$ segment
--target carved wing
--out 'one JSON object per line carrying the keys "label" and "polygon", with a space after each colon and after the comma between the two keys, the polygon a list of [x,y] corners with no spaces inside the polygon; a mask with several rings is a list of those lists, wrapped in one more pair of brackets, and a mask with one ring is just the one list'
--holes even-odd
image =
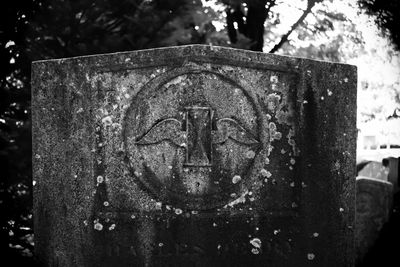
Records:
{"label": "carved wing", "polygon": [[259,143],[253,135],[236,121],[234,119],[226,118],[218,119],[216,123],[217,130],[213,132],[213,143],[218,144],[226,142],[230,138],[242,144],[249,145],[254,145]]}
{"label": "carved wing", "polygon": [[158,122],[154,125],[142,136],[137,139],[136,144],[141,145],[148,145],[157,144],[163,141],[168,141],[177,146],[181,147],[185,147],[185,140],[186,140],[184,131],[182,131],[182,126],[181,122],[176,119],[172,118],[168,118]]}

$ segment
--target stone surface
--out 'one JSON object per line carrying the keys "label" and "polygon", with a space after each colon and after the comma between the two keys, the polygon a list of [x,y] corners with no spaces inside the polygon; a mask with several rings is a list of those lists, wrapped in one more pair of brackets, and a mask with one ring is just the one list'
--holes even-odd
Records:
{"label": "stone surface", "polygon": [[32,87],[35,249],[38,259],[46,266],[333,266],[352,266],[354,262],[355,166],[356,124],[356,68],[352,66],[217,47],[195,45],[65,59],[33,62]]}
{"label": "stone surface", "polygon": [[362,177],[358,176],[356,182],[356,233],[355,237],[356,243],[356,253],[357,262],[361,263],[364,257],[371,247],[372,247],[379,236],[380,231],[389,218],[391,206],[392,205],[393,185],[389,182],[378,179],[366,177]]}
{"label": "stone surface", "polygon": [[382,162],[372,161],[367,164],[366,164],[364,168],[358,172],[358,176],[374,178],[377,179],[387,181],[388,179],[389,168],[382,165]]}
{"label": "stone surface", "polygon": [[388,181],[392,183],[393,187],[393,194],[395,194],[400,191],[399,182],[400,175],[399,177],[400,165],[400,157],[394,158],[396,157],[388,157],[387,160],[389,171],[388,176],[387,174],[388,180]]}

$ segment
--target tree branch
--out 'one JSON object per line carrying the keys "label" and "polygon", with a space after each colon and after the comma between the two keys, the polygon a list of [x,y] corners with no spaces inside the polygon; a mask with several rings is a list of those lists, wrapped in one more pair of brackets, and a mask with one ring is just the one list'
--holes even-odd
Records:
{"label": "tree branch", "polygon": [[282,36],[280,41],[268,52],[271,53],[275,53],[288,39],[290,35],[304,20],[311,11],[312,7],[313,8],[317,1],[313,0],[309,0],[306,9],[296,22],[292,25],[288,32]]}

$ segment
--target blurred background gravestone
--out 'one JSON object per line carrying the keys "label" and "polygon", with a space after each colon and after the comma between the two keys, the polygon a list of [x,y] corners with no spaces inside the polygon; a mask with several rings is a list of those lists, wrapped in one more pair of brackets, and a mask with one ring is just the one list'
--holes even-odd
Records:
{"label": "blurred background gravestone", "polygon": [[179,47],[35,62],[33,66],[32,100],[33,134],[35,253],[43,266],[250,266],[354,266],[354,244],[356,123],[356,70],[353,66],[208,46],[184,46]]}
{"label": "blurred background gravestone", "polygon": [[357,264],[362,264],[365,256],[373,246],[378,238],[383,226],[389,219],[392,205],[393,189],[393,185],[389,182],[374,178],[358,176],[356,182],[356,249],[357,247],[356,256]]}
{"label": "blurred background gravestone", "polygon": [[383,160],[383,164],[387,166],[388,170],[389,169],[387,177],[389,182],[392,183],[393,187],[393,194],[395,194],[399,192],[399,183],[400,157],[398,158],[392,157],[388,157]]}

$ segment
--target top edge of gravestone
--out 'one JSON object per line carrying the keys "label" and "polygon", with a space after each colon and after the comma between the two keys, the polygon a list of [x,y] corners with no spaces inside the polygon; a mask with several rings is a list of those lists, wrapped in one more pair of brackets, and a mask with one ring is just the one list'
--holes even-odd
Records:
{"label": "top edge of gravestone", "polygon": [[357,176],[356,179],[358,181],[370,181],[383,184],[388,184],[392,185],[392,183],[391,182],[376,178],[364,176]]}
{"label": "top edge of gravestone", "polygon": [[304,58],[285,55],[279,55],[262,52],[258,52],[234,48],[208,45],[190,45],[166,47],[129,51],[101,54],[89,55],[66,58],[33,61],[32,64],[49,63],[56,63],[60,64],[78,62],[93,62],[97,68],[105,67],[110,65],[110,59],[114,64],[131,63],[140,63],[144,61],[153,61],[155,65],[161,61],[170,61],[186,59],[191,60],[205,58],[210,59],[235,62],[250,62],[262,64],[267,64],[270,62],[279,63],[283,65],[290,65],[294,66],[298,64],[302,61],[319,62],[326,64],[336,64],[351,68],[356,68],[355,65]]}

